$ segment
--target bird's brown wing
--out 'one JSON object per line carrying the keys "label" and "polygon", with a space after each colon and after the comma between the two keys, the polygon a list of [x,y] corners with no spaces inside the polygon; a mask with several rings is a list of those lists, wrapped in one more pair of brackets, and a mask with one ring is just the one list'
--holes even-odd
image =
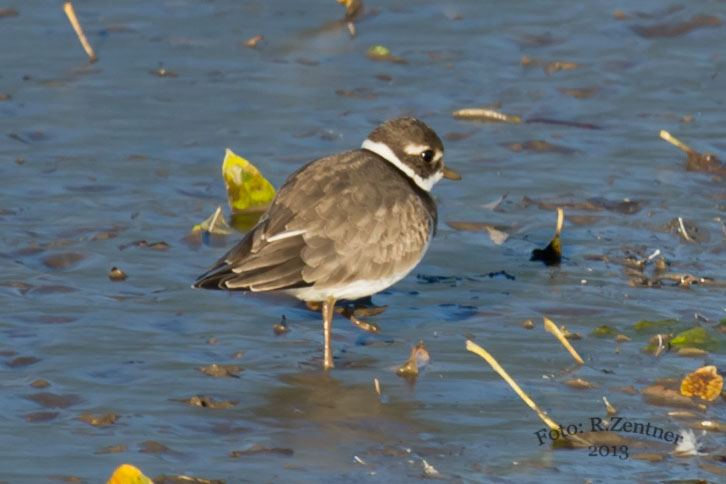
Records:
{"label": "bird's brown wing", "polygon": [[243,239],[196,282],[195,287],[264,291],[305,287],[312,285],[323,288],[363,279],[374,280],[395,273],[407,272],[419,259],[435,226],[436,213],[435,206],[427,193],[422,192],[423,200],[405,176],[383,159],[367,151],[357,150],[317,160],[292,174],[278,192],[270,207],[260,221]]}

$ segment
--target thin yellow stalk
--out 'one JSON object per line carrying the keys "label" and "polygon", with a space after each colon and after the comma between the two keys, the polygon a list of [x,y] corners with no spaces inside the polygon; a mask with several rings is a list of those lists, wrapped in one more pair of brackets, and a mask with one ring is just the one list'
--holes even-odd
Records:
{"label": "thin yellow stalk", "polygon": [[553,322],[546,317],[543,317],[544,321],[544,326],[546,331],[556,336],[556,337],[560,342],[570,353],[577,363],[581,365],[585,363],[576,351],[562,333]]}
{"label": "thin yellow stalk", "polygon": [[75,13],[71,2],[65,2],[63,5],[63,9],[67,16],[81,43],[91,62],[96,62],[97,58],[93,50],[84,33]]}

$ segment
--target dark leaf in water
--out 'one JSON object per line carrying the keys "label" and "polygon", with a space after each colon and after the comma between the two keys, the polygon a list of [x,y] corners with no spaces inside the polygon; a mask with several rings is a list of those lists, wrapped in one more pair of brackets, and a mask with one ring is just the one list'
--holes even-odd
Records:
{"label": "dark leaf in water", "polygon": [[533,59],[528,56],[522,56],[521,63],[524,68],[541,67],[546,74],[550,75],[561,70],[573,70],[579,67],[577,63],[562,61],[557,61],[549,62]]}
{"label": "dark leaf in water", "polygon": [[110,454],[124,452],[127,450],[127,446],[120,444],[116,445],[114,445],[105,447],[96,451],[95,454],[102,455],[106,454]]}
{"label": "dark leaf in water", "polygon": [[559,207],[579,210],[594,211],[599,211],[606,210],[629,215],[638,213],[647,202],[644,200],[632,200],[614,201],[599,197],[594,197],[582,202],[549,201],[543,200],[536,200],[525,196],[521,202],[524,207],[533,204],[539,208],[545,210],[553,210]]}
{"label": "dark leaf in water", "polygon": [[267,447],[262,446],[257,443],[248,449],[244,450],[238,450],[230,452],[230,457],[236,458],[236,457],[256,455],[266,454],[269,455],[275,455],[290,456],[294,453],[293,449],[289,448]]}
{"label": "dark leaf in water", "polygon": [[27,422],[36,422],[34,423],[43,422],[47,422],[52,420],[56,418],[59,414],[58,412],[44,411],[40,411],[36,412],[27,413],[25,418]]}
{"label": "dark leaf in water", "polygon": [[49,392],[43,392],[26,395],[23,397],[47,408],[66,408],[80,403],[84,400],[79,396],[74,394],[60,395]]}
{"label": "dark leaf in water", "polygon": [[515,152],[529,151],[536,152],[545,152],[567,154],[572,154],[578,152],[578,150],[573,149],[560,145],[553,144],[543,140],[534,140],[521,143],[511,143],[504,146]]}
{"label": "dark leaf in water", "polygon": [[679,391],[667,388],[660,384],[654,384],[641,391],[647,403],[653,405],[692,409],[702,409],[704,407],[691,398],[681,395]]}
{"label": "dark leaf in water", "polygon": [[85,255],[77,253],[59,253],[46,256],[43,260],[44,265],[55,270],[61,270],[68,269],[74,266],[84,259]]}
{"label": "dark leaf in water", "polygon": [[521,47],[538,47],[549,46],[562,43],[566,40],[562,38],[555,37],[549,32],[542,34],[524,34],[514,41]]}
{"label": "dark leaf in water", "polygon": [[108,413],[97,416],[95,416],[89,413],[85,413],[78,419],[93,426],[100,426],[98,427],[109,426],[114,424],[118,417],[115,413]]}
{"label": "dark leaf in water", "polygon": [[72,293],[77,291],[77,289],[68,286],[58,285],[43,285],[33,288],[30,292],[31,294],[36,295],[42,295],[65,294]]}
{"label": "dark leaf in water", "polygon": [[595,96],[599,90],[596,86],[591,88],[559,88],[558,91],[565,95],[578,99],[584,99],[589,98]]}
{"label": "dark leaf in water", "polygon": [[344,90],[340,89],[335,91],[336,94],[343,97],[373,101],[378,99],[379,94],[369,90],[365,88],[358,88],[354,90]]}
{"label": "dark leaf in water", "polygon": [[166,250],[169,246],[166,242],[162,241],[155,242],[149,243],[145,240],[138,240],[129,243],[120,245],[118,246],[119,250],[124,250],[129,247],[151,248],[157,250]]}
{"label": "dark leaf in water", "polygon": [[219,409],[223,409],[230,408],[236,406],[239,402],[229,401],[215,401],[212,397],[204,395],[195,395],[188,399],[182,400],[176,400],[187,404],[202,408]]}
{"label": "dark leaf in water", "polygon": [[16,368],[25,367],[31,365],[40,361],[40,359],[35,357],[29,356],[19,356],[10,361],[5,363],[6,366],[10,368]]}
{"label": "dark leaf in water", "polygon": [[675,37],[683,35],[695,29],[706,27],[718,27],[722,25],[721,19],[717,17],[709,15],[694,15],[690,21],[674,23],[663,23],[650,26],[635,25],[631,27],[634,32],[640,36],[645,38],[666,37]]}
{"label": "dark leaf in water", "polygon": [[445,140],[454,142],[455,141],[459,141],[467,139],[473,135],[475,131],[468,131],[466,132],[459,133],[455,132],[450,132],[445,134],[444,137]]}
{"label": "dark leaf in water", "polygon": [[561,126],[565,126],[583,129],[597,130],[604,129],[600,126],[592,123],[588,123],[555,119],[542,117],[534,117],[526,119],[524,122],[529,124],[536,123],[556,125]]}
{"label": "dark leaf in water", "polygon": [[561,208],[557,208],[557,212],[558,216],[556,226],[555,235],[545,249],[533,249],[530,261],[542,261],[546,266],[560,264],[562,257],[562,252],[560,236],[564,220],[564,212]]}
{"label": "dark leaf in water", "polygon": [[199,370],[206,375],[211,376],[216,378],[221,377],[226,377],[239,378],[238,372],[245,370],[243,368],[237,365],[224,365],[213,364],[200,368]]}
{"label": "dark leaf in water", "polygon": [[140,446],[139,452],[142,453],[153,454],[169,452],[170,450],[168,447],[160,443],[153,441],[145,441],[138,445]]}
{"label": "dark leaf in water", "polygon": [[555,265],[561,263],[561,244],[558,236],[549,243],[545,249],[533,249],[530,260],[533,261],[541,261],[546,265]]}

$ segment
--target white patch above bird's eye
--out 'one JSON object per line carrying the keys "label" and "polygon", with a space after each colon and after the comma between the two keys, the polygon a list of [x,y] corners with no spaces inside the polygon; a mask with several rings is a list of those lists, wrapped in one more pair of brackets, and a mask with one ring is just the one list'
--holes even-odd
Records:
{"label": "white patch above bird's eye", "polygon": [[[443,176],[443,171],[438,171],[427,178],[424,178],[417,174],[412,168],[401,161],[391,149],[389,146],[384,143],[367,139],[362,143],[361,148],[377,154],[391,163],[413,180],[419,187],[428,192]],[[424,150],[429,148],[424,146]],[[420,146],[416,145],[418,150]]]}
{"label": "white patch above bird's eye", "polygon": [[429,145],[423,145],[411,143],[404,147],[404,152],[409,155],[415,156],[419,155],[425,151],[431,149]]}

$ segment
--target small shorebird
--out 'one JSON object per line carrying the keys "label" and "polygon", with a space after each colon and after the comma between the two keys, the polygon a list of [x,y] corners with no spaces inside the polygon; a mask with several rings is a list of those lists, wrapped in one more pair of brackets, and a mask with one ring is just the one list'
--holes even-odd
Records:
{"label": "small shorebird", "polygon": [[[359,149],[336,154],[315,160],[293,173],[280,188],[267,210],[244,238],[194,283],[195,288],[256,291],[282,291],[310,304],[321,306],[324,332],[324,369],[333,368],[330,340],[335,303],[339,299],[353,300],[372,295],[394,284],[408,274],[422,258],[436,229],[437,207],[429,192],[441,178],[461,179],[457,173],[445,167],[442,161],[444,150],[442,142],[435,132],[423,122],[410,117],[400,117],[385,122],[372,131]],[[376,331],[376,327],[358,320],[350,314],[349,319],[361,328]]]}

